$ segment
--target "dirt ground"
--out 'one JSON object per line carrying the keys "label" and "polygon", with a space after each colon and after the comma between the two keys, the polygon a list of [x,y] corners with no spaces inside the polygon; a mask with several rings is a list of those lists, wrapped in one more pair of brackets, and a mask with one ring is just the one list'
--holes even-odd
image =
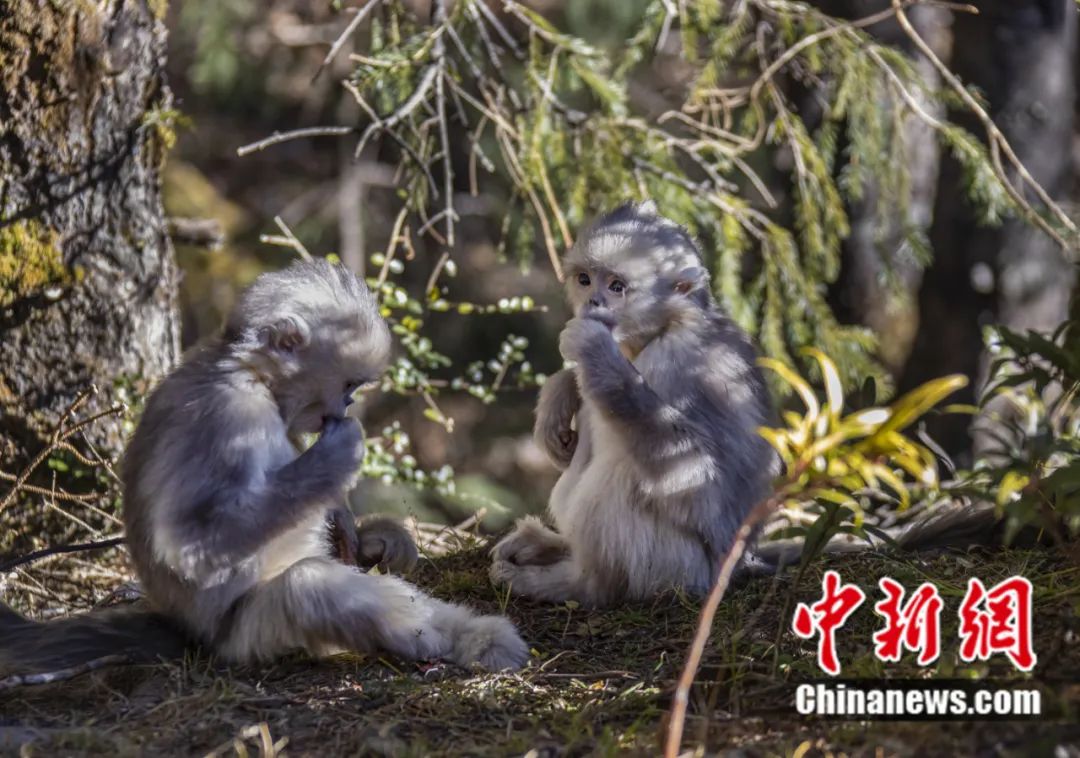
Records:
{"label": "dirt ground", "polygon": [[[1074,549],[958,553],[928,557],[873,555],[839,556],[821,560],[796,583],[794,575],[752,580],[733,589],[721,607],[691,701],[683,748],[701,754],[810,756],[815,755],[1080,755],[1080,563]],[[261,667],[225,668],[193,652],[182,662],[100,669],[68,681],[0,690],[0,753],[34,755],[523,755],[658,754],[672,691],[698,618],[699,602],[673,595],[645,605],[602,611],[536,604],[504,597],[486,580],[486,550],[478,543],[442,557],[424,561],[411,578],[434,593],[493,613],[504,608],[533,648],[533,662],[515,674],[477,674],[433,661],[421,664],[347,655],[316,662],[299,656]],[[829,567],[863,588],[869,599],[837,636],[845,678],[973,678],[1036,687],[1042,692],[1044,717],[1036,721],[903,722],[816,720],[796,714],[792,698],[796,683],[820,679],[813,642],[799,639],[789,630],[794,603],[819,598],[821,573]],[[973,665],[959,662],[956,610],[971,575],[989,585],[1013,574],[1025,575],[1035,585],[1034,628],[1038,664],[1032,675],[1017,674],[1005,660]],[[921,669],[909,653],[899,664],[882,664],[872,653],[872,635],[881,622],[871,609],[878,578],[887,574],[910,589],[927,580],[936,584],[944,601],[941,659]],[[19,586],[39,586],[38,595],[60,591],[30,571]]]}

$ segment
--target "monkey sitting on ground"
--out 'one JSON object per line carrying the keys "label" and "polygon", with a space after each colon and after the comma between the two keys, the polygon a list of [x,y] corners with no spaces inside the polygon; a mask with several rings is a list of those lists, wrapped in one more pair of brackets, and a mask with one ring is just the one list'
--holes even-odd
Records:
{"label": "monkey sitting on ground", "polygon": [[780,460],[756,430],[772,421],[772,408],[751,341],[715,304],[699,252],[688,235],[679,225],[658,215],[652,202],[626,205],[601,218],[582,234],[566,257],[566,288],[574,314],[559,338],[562,356],[576,366],[556,372],[543,386],[536,411],[535,440],[563,472],[551,494],[548,508],[558,530],[554,532],[533,516],[520,520],[513,532],[494,547],[491,577],[517,594],[553,602],[572,600],[594,606],[641,599],[677,586],[693,593],[707,593],[746,513],[767,494]]}
{"label": "monkey sitting on ground", "polygon": [[[381,376],[390,352],[391,336],[367,287],[345,268],[316,260],[260,276],[243,295],[228,318],[222,335],[190,354],[151,394],[124,461],[124,518],[128,545],[145,596],[157,615],[93,613],[58,623],[37,624],[0,612],[1,663],[36,671],[122,646],[137,649],[168,620],[228,661],[266,660],[297,649],[317,656],[335,651],[384,651],[408,659],[441,658],[494,670],[522,667],[529,652],[510,621],[500,616],[479,616],[464,608],[430,598],[398,577],[366,574],[332,556],[342,553],[397,568],[415,561],[415,545],[400,526],[384,520],[361,526],[358,536],[338,505],[356,478],[364,450],[361,426],[345,414],[355,389]],[[305,432],[321,434],[310,448],[300,454],[292,442]],[[337,545],[331,546],[327,517],[331,511]]]}

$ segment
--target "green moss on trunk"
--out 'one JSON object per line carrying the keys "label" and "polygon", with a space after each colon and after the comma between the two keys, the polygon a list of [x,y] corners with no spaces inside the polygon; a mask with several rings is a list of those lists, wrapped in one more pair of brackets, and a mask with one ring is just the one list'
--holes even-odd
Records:
{"label": "green moss on trunk", "polygon": [[49,287],[61,286],[70,282],[73,277],[65,266],[59,244],[59,233],[31,219],[0,227],[0,307],[5,307],[22,298],[37,294]]}

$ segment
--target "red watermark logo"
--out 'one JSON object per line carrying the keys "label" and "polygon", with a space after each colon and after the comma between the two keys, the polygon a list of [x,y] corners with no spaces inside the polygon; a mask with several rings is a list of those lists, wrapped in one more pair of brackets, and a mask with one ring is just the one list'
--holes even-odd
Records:
{"label": "red watermark logo", "polygon": [[[988,590],[978,578],[969,579],[967,592],[958,610],[961,659],[966,662],[989,659],[993,654],[1003,654],[1021,671],[1030,671],[1038,660],[1032,646],[1032,585],[1026,578],[1015,576],[1001,582]],[[900,582],[886,577],[878,581],[883,598],[874,605],[874,610],[884,621],[884,626],[873,635],[874,653],[882,662],[898,662],[905,650],[917,654],[918,665],[927,666],[939,658],[941,650],[940,618],[944,605],[936,587],[929,583],[921,584],[909,597]],[[822,598],[813,604],[798,603],[792,623],[794,633],[805,640],[818,636],[818,665],[829,676],[837,676],[841,669],[836,647],[836,633],[865,601],[866,595],[858,586],[843,583],[839,573],[829,570],[822,577]]]}

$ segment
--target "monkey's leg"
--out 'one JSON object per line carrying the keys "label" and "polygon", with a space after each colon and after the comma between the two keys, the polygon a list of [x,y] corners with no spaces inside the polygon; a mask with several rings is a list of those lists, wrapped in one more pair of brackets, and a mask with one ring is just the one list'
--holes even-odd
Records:
{"label": "monkey's leg", "polygon": [[499,542],[491,551],[494,561],[502,561],[517,565],[550,565],[567,558],[571,552],[569,546],[562,536],[545,526],[541,520],[534,516],[528,516],[518,520],[513,531]]}
{"label": "monkey's leg", "polygon": [[219,649],[227,658],[240,661],[271,658],[300,647],[317,656],[340,649],[362,652],[381,650],[406,659],[444,658],[462,665],[477,663],[490,670],[519,667],[527,661],[528,649],[508,620],[499,616],[476,616],[467,609],[430,598],[408,583],[394,577],[368,575],[328,558],[308,558],[293,565],[275,578],[252,589],[237,607],[236,615]]}
{"label": "monkey's leg", "polygon": [[581,405],[581,399],[573,371],[569,369],[562,369],[547,379],[541,389],[536,410],[536,419],[534,427],[534,439],[539,447],[546,452],[549,458],[556,467],[563,471],[570,464],[577,446],[577,434],[572,427],[572,422]]}

